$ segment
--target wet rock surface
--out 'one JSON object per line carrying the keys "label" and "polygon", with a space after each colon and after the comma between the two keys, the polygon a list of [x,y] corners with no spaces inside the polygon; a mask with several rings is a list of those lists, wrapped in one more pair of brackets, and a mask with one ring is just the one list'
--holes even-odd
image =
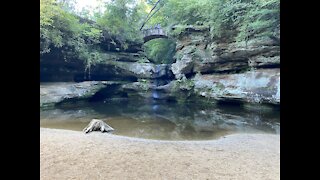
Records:
{"label": "wet rock surface", "polygon": [[94,81],[87,81],[89,82],[75,83],[42,83],[40,86],[40,107],[53,106],[56,104],[60,103],[67,100],[74,100],[87,99],[91,97],[95,94],[100,90],[110,85],[118,84],[122,84],[118,82]]}

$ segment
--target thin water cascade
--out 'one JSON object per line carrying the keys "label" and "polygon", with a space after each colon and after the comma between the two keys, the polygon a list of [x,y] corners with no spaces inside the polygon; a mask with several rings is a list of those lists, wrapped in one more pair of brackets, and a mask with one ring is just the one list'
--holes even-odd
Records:
{"label": "thin water cascade", "polygon": [[[160,84],[160,82],[158,78],[155,78],[152,82],[152,95],[153,99],[158,99],[160,98],[160,94],[159,93],[156,89]],[[158,77],[161,70],[161,69],[160,65],[155,65],[155,68],[154,77]]]}

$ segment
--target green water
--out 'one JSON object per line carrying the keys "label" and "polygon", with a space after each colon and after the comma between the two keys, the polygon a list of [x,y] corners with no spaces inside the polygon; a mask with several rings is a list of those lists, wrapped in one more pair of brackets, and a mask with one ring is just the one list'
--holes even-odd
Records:
{"label": "green water", "polygon": [[260,110],[260,108],[255,108],[255,110],[250,110],[237,106],[230,106],[225,105],[208,107],[190,103],[182,105],[174,103],[154,101],[145,101],[138,100],[134,101],[118,101],[92,102],[70,104],[45,110],[41,110],[40,115],[40,126],[48,128],[65,129],[80,131],[87,126],[91,119],[101,119],[115,129],[114,134],[133,137],[152,139],[171,140],[206,140],[219,138],[226,135],[236,133],[264,133],[279,134],[280,130],[280,115],[279,110]]}

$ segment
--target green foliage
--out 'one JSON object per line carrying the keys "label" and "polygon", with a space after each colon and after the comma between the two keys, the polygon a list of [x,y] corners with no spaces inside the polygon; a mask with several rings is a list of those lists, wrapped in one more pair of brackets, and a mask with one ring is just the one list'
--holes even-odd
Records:
{"label": "green foliage", "polygon": [[93,27],[90,25],[86,23],[84,24],[82,24],[82,32],[81,32],[84,36],[85,37],[87,38],[87,43],[96,44],[98,44],[100,42],[100,38],[102,34],[102,30],[97,28]]}
{"label": "green foliage", "polygon": [[205,10],[209,15],[206,20],[205,24],[209,25],[210,27],[211,38],[219,38],[233,36],[234,33],[237,28],[241,23],[245,15],[247,10],[250,8],[251,4],[252,3],[240,0],[217,0],[216,2],[212,4]]}
{"label": "green foliage", "polygon": [[111,34],[118,37],[123,48],[126,49],[128,45],[128,42],[138,42],[142,43],[142,38],[141,34],[139,30],[139,26],[141,25],[142,18],[146,13],[144,10],[145,6],[146,5],[142,4],[134,5],[132,0],[116,0],[106,4],[106,10],[101,17],[97,18],[97,22],[100,26],[105,28]]}
{"label": "green foliage", "polygon": [[152,61],[157,64],[169,64],[173,62],[173,57],[175,53],[175,49],[176,45],[174,41],[166,39],[153,39],[155,40],[148,41],[148,42],[144,44],[144,50],[148,59]]}
{"label": "green foliage", "polygon": [[194,24],[198,21],[201,21],[205,19],[201,9],[205,6],[204,1],[192,0],[186,0],[182,1],[174,0],[166,0],[165,5],[163,8],[164,15],[165,13],[167,17],[167,25],[176,24],[183,24],[185,25],[190,24]]}
{"label": "green foliage", "polygon": [[170,34],[176,36],[177,36],[183,33],[187,25],[202,25],[209,26],[211,38],[223,39],[231,39],[235,38],[239,41],[246,40],[246,38],[251,37],[267,36],[272,35],[274,31],[280,25],[279,16],[280,7],[279,9],[280,0],[186,0],[182,1],[178,0],[163,0],[163,8],[149,21],[147,26],[159,23],[162,25],[170,28],[175,24],[175,30]]}
{"label": "green foliage", "polygon": [[[93,64],[101,61],[102,57],[100,54],[100,42],[103,30],[107,30],[113,37],[116,37],[116,41],[121,43],[122,48],[127,49],[130,42],[142,42],[142,38],[138,29],[139,23],[142,19],[141,17],[146,14],[145,9],[145,5],[141,4],[134,4],[134,0],[116,0],[105,4],[106,6],[106,10],[103,14],[95,13],[95,17],[89,17],[91,16],[87,9],[79,13],[87,18],[97,20],[97,24],[80,23],[80,17],[75,12],[74,1],[56,0],[40,0],[40,54],[50,53],[51,49],[58,49],[66,60],[69,59],[78,59],[85,62],[87,69]],[[111,42],[116,44],[115,40]]]}
{"label": "green foliage", "polygon": [[169,34],[175,37],[178,37],[184,33],[187,26],[185,25],[176,25],[174,29],[175,30],[172,30]]}
{"label": "green foliage", "polygon": [[58,49],[59,53],[62,55],[65,60],[72,59],[78,59],[83,61],[85,65],[85,69],[89,74],[90,79],[90,68],[93,64],[103,60],[99,52],[98,44],[100,43],[100,39],[103,31],[95,27],[86,23],[79,23],[79,17],[68,11],[68,9],[72,10],[70,2],[66,5],[65,1],[58,2],[54,0],[40,0],[40,54],[50,53],[52,48]]}
{"label": "green foliage", "polygon": [[247,13],[239,29],[240,33],[238,34],[237,39],[238,41],[247,40],[252,37],[272,36],[276,36],[280,29],[280,4],[279,0],[271,0],[267,1],[257,1],[253,6]]}
{"label": "green foliage", "polygon": [[40,3],[40,54],[49,53],[52,48],[59,48],[63,54],[65,58],[69,57],[74,58],[78,58],[82,60],[87,61],[86,57],[92,57],[92,54],[97,54],[92,51],[100,41],[99,40],[101,36],[102,31],[86,23],[83,24],[79,23],[79,19],[75,15],[70,13],[63,9],[62,5],[58,3],[54,0],[41,0]]}
{"label": "green foliage", "polygon": [[50,50],[49,46],[52,44],[57,47],[61,47],[62,45],[62,41],[61,32],[56,30],[54,24],[54,19],[61,11],[61,10],[54,0],[40,0],[40,53],[46,53],[50,52]]}

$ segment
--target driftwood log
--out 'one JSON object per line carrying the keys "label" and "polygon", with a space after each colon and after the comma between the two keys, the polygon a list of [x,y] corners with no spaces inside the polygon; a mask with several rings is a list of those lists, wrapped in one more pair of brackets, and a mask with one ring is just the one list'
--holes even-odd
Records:
{"label": "driftwood log", "polygon": [[94,131],[109,132],[114,131],[114,129],[110,126],[101,120],[97,119],[92,119],[88,126],[83,129],[84,132],[87,133]]}

